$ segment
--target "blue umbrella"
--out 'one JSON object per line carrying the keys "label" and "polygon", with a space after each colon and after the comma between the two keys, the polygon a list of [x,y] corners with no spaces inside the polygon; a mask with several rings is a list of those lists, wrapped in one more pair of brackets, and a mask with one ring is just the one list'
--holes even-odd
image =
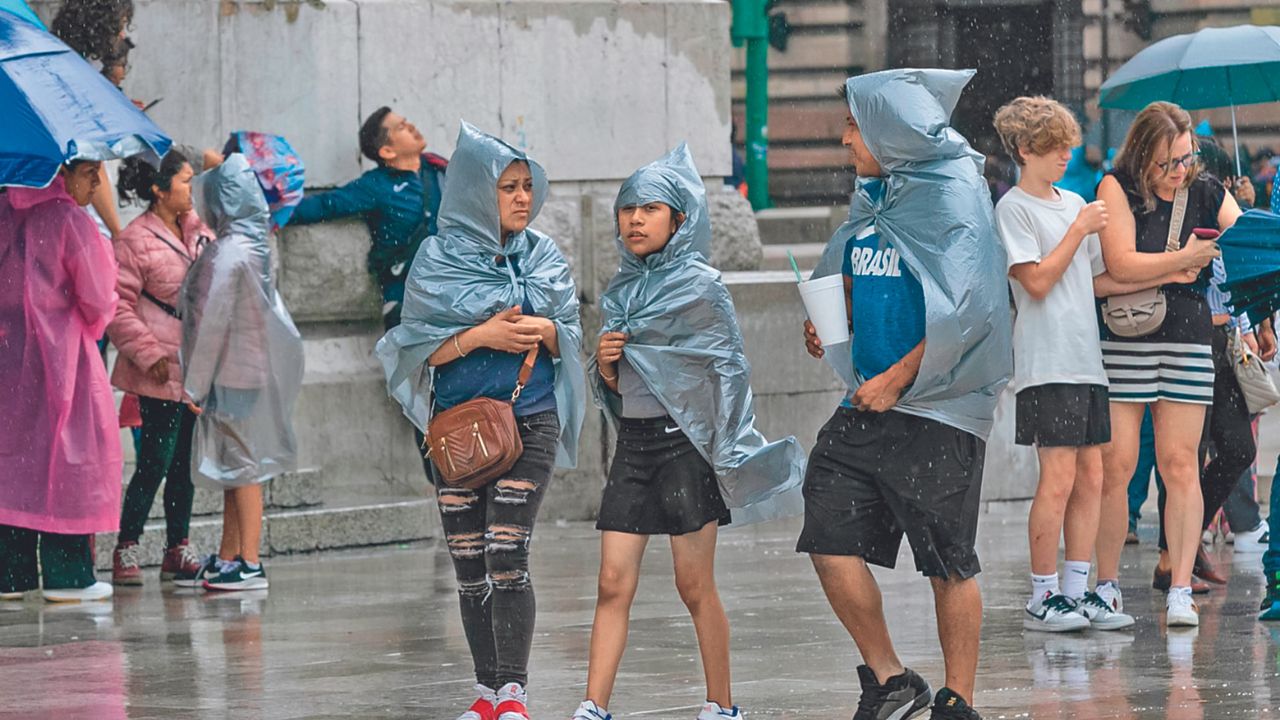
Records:
{"label": "blue umbrella", "polygon": [[0,105],[4,110],[0,115],[0,185],[43,187],[53,180],[60,166],[71,159],[104,160],[143,154],[155,161],[167,151],[172,141],[101,74],[57,38],[13,14],[0,11]]}
{"label": "blue umbrella", "polygon": [[1280,305],[1280,215],[1258,210],[1249,210],[1236,220],[1235,224],[1220,236],[1218,240],[1228,281],[1222,284],[1221,289],[1231,294],[1231,306],[1236,313],[1247,313],[1253,322],[1270,316]]}
{"label": "blue umbrella", "polygon": [[6,11],[24,19],[40,28],[46,28],[39,18],[24,0],[0,0],[0,11]]}
{"label": "blue umbrella", "polygon": [[1233,136],[1236,140],[1237,174],[1241,173],[1234,106],[1280,101],[1280,27],[1243,25],[1228,28],[1207,28],[1194,33],[1174,36],[1155,43],[1138,53],[1114,73],[1100,88],[1100,106],[1107,108],[1138,110],[1155,101],[1173,102],[1186,109],[1202,109],[1231,107]]}

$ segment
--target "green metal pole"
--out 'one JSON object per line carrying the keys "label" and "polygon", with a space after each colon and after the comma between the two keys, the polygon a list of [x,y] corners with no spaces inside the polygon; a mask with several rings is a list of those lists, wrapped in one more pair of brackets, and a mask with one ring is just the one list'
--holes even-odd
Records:
{"label": "green metal pole", "polygon": [[751,37],[746,39],[746,176],[748,187],[748,199],[754,211],[770,207],[767,158],[768,152],[768,37]]}

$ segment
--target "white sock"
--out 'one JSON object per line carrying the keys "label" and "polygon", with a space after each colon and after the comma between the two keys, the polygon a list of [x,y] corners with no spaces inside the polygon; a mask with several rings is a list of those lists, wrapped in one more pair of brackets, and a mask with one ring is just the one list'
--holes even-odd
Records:
{"label": "white sock", "polygon": [[1032,586],[1032,597],[1028,605],[1059,593],[1059,577],[1056,572],[1050,575],[1043,575],[1031,574]]}
{"label": "white sock", "polygon": [[1077,601],[1081,600],[1086,592],[1091,565],[1089,561],[1065,561],[1062,582],[1062,591],[1067,597]]}

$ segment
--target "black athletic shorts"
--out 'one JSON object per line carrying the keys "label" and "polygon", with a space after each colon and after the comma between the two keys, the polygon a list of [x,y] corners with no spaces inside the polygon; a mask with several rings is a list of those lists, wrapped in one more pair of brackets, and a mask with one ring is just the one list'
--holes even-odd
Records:
{"label": "black athletic shorts", "polygon": [[1046,447],[1078,447],[1100,445],[1109,442],[1111,437],[1108,387],[1100,385],[1068,384],[1057,383],[1027,387],[1017,392],[1015,411],[1015,443],[1019,445]]}
{"label": "black athletic shorts", "polygon": [[697,531],[710,522],[726,525],[732,518],[720,492],[714,471],[677,424],[669,416],[649,419],[621,418],[615,454],[603,494],[596,527],[601,530],[650,535],[679,535]]}
{"label": "black athletic shorts", "polygon": [[904,532],[913,550],[917,570],[926,576],[969,578],[981,571],[975,544],[985,443],[976,436],[940,422],[895,411],[876,413],[840,407],[818,434],[804,480],[805,522],[797,547],[797,552],[861,557],[868,563],[893,568]]}

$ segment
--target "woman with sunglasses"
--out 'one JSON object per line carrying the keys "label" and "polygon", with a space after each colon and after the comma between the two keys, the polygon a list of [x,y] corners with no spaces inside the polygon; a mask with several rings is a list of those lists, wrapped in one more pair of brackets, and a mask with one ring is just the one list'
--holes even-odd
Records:
{"label": "woman with sunglasses", "polygon": [[[1114,166],[1098,186],[1098,199],[1107,203],[1111,221],[1099,235],[1108,273],[1095,282],[1095,293],[1103,299],[1156,287],[1161,291],[1168,311],[1160,327],[1136,337],[1121,337],[1101,323],[1102,350],[1110,387],[1112,440],[1104,449],[1104,488],[1098,542],[1098,594],[1118,611],[1124,606],[1118,585],[1119,561],[1127,530],[1126,488],[1136,465],[1144,409],[1150,406],[1154,422],[1157,462],[1168,491],[1161,524],[1168,541],[1153,586],[1167,590],[1167,625],[1198,626],[1198,609],[1191,596],[1193,566],[1196,560],[1204,513],[1199,447],[1207,410],[1215,402],[1215,356],[1225,356],[1225,335],[1215,332],[1206,294],[1210,281],[1210,264],[1219,254],[1215,241],[1196,237],[1195,229],[1226,230],[1241,213],[1238,206],[1219,181],[1198,172],[1197,150],[1189,115],[1177,105],[1157,101],[1136,116]],[[1180,221],[1175,216],[1176,200],[1185,192],[1185,210]]]}

